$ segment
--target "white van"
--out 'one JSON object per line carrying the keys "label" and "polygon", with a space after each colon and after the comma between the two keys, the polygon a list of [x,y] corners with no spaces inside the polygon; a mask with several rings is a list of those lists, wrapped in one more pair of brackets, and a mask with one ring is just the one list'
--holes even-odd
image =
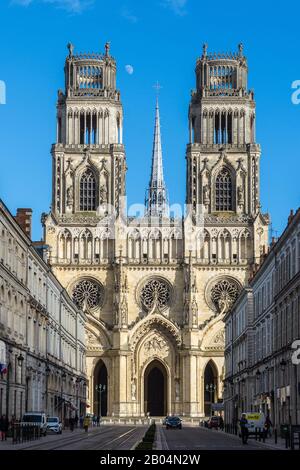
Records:
{"label": "white van", "polygon": [[[264,413],[258,412],[246,412],[242,414],[244,414],[248,422],[247,426],[249,435],[254,434],[256,433],[256,429],[258,433],[262,433],[264,430],[265,421],[265,417]],[[240,433],[240,427],[239,429],[239,435]]]}
{"label": "white van", "polygon": [[28,425],[34,425],[39,427],[42,435],[46,436],[47,432],[47,423],[46,414],[42,412],[26,412],[23,416],[22,420],[21,425],[25,426]]}

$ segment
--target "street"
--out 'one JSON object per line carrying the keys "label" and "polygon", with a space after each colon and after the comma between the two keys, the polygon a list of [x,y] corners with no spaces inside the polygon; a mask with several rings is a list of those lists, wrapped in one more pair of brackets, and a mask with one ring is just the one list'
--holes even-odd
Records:
{"label": "street", "polygon": [[229,435],[219,431],[206,429],[198,426],[183,426],[182,430],[176,429],[172,429],[166,430],[164,426],[158,425],[157,430],[161,439],[161,445],[164,450],[176,450],[180,451],[185,450],[255,450],[266,448],[259,443],[250,438],[247,445],[243,445],[240,438],[236,436]]}
{"label": "street", "polygon": [[[89,428],[88,434],[81,429],[75,429],[73,433],[68,430],[63,431],[62,435],[49,434],[45,437],[38,440],[16,444],[12,444],[11,438],[4,442],[0,442],[0,450],[95,450],[115,450],[119,451],[134,450],[137,445],[142,439],[150,425],[128,425],[114,424]],[[156,428],[156,436],[153,451],[170,450],[180,451],[191,450],[227,450],[231,451],[240,450],[286,450],[282,439],[278,439],[278,444],[274,446],[274,439],[270,439],[265,443],[249,439],[247,445],[243,445],[240,438],[234,435],[228,434],[215,430],[211,430],[198,426],[193,426],[189,424],[183,424],[182,430],[174,429],[166,430],[165,427],[157,423]]]}
{"label": "street", "polygon": [[143,437],[148,427],[149,426],[112,425],[108,425],[97,428],[90,428],[87,434],[81,429],[75,430],[74,432],[66,431],[61,435],[48,435],[37,441],[33,441],[29,443],[14,445],[10,443],[0,443],[0,449],[13,450],[21,449],[28,450],[115,450],[129,450],[135,447]]}

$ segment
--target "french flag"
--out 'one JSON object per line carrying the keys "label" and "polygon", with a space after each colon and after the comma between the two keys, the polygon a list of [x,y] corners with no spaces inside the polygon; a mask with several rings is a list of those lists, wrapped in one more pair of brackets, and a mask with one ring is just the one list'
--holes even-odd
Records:
{"label": "french flag", "polygon": [[0,363],[0,374],[6,374],[7,372],[7,368],[5,364]]}

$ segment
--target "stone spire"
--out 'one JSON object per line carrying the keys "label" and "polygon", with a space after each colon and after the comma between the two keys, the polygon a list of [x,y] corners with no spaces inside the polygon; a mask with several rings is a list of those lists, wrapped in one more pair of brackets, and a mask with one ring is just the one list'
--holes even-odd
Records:
{"label": "stone spire", "polygon": [[159,109],[158,98],[156,99],[156,107],[155,124],[152,157],[151,179],[150,180],[146,198],[147,215],[156,216],[168,216],[168,199],[166,186],[164,181],[163,170],[162,153]]}

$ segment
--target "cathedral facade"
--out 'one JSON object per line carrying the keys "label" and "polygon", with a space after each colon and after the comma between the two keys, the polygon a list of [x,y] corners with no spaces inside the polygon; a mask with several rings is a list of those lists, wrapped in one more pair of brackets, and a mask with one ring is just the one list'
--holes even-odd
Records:
{"label": "cathedral facade", "polygon": [[65,63],[65,91],[58,91],[57,114],[57,140],[52,147],[53,185],[51,212],[43,217],[46,243],[49,247],[49,261],[55,274],[84,313],[86,318],[88,397],[91,411],[102,416],[139,417],[148,413],[152,416],[163,416],[172,412],[188,417],[202,417],[210,414],[212,403],[222,399],[224,372],[224,331],[222,319],[237,297],[242,286],[247,282],[251,268],[268,243],[268,217],[260,212],[259,175],[260,149],[255,137],[255,104],[253,92],[247,89],[247,63],[241,44],[234,54],[210,54],[204,44],[202,55],[196,62],[196,89],[192,92],[188,115],[189,137],[186,153],[186,208],[184,217],[170,216],[164,178],[158,100],[156,106],[151,175],[144,213],[133,217],[127,217],[125,200],[126,190],[125,179],[127,167],[123,137],[123,111],[120,94],[116,86],[116,64],[106,43],[104,54],[74,54],[74,47],[69,43],[69,53]]}

